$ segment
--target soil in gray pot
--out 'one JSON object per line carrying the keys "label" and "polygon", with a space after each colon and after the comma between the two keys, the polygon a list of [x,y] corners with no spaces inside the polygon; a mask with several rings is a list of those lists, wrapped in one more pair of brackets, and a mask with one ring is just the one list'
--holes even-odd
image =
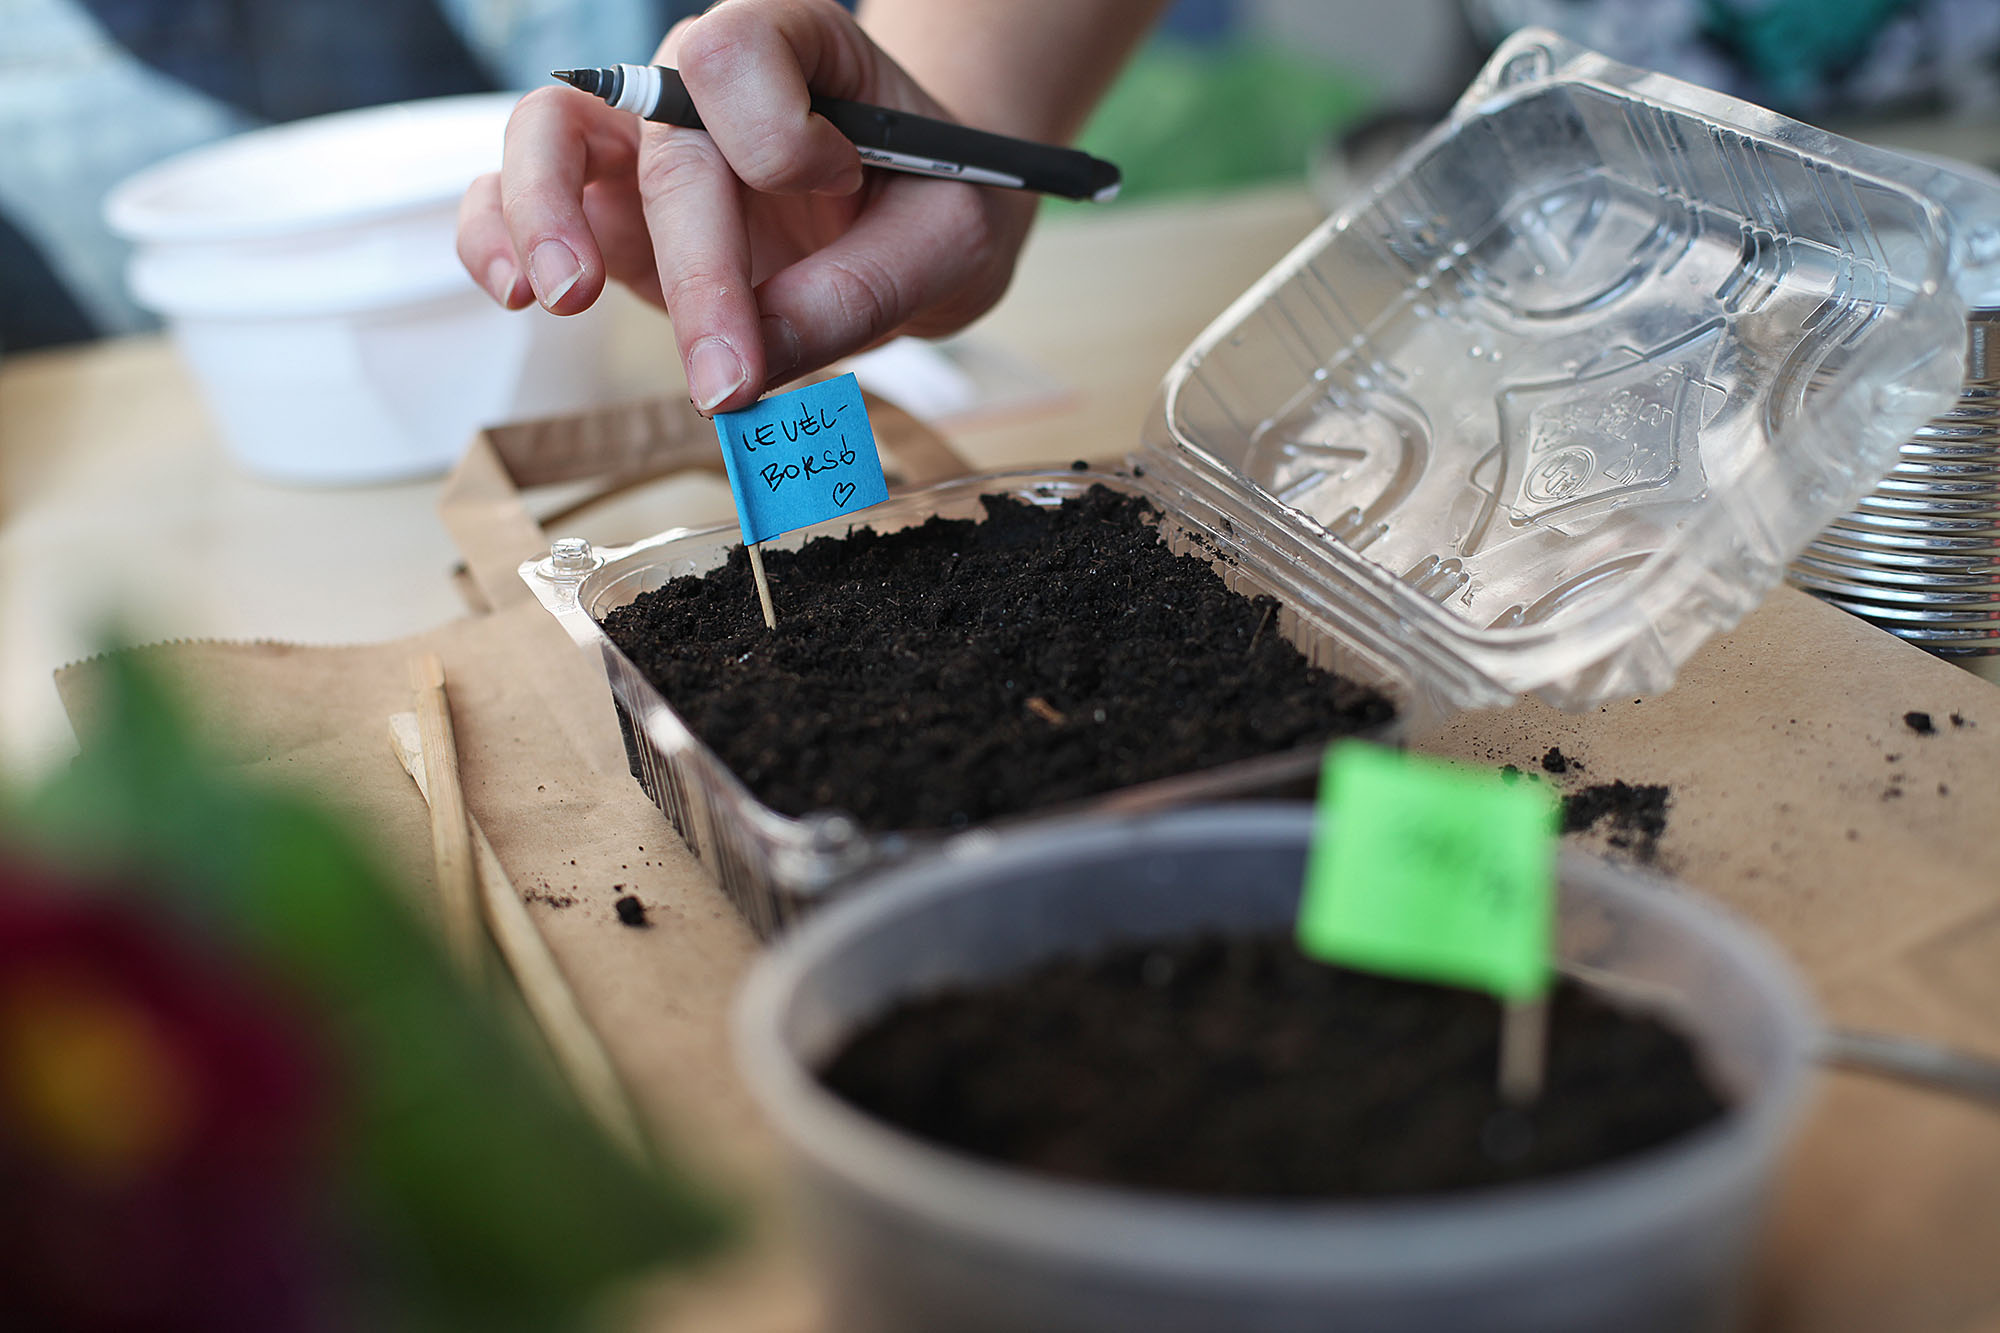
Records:
{"label": "soil in gray pot", "polygon": [[1680,1034],[1650,1017],[1612,1006],[1567,981],[1553,990],[1547,1082],[1539,1102],[1521,1111],[1503,1105],[1495,1088],[1500,1006],[1486,995],[1332,968],[1301,955],[1288,931],[1230,939],[1205,935],[1056,961],[1000,983],[909,1000],[856,1034],[821,1073],[826,1085],[860,1109],[920,1137],[993,1161],[1065,1178],[1194,1194],[1297,1198],[1383,1197],[1466,1189],[1571,1172],[1661,1145],[1720,1118],[1727,1105]]}

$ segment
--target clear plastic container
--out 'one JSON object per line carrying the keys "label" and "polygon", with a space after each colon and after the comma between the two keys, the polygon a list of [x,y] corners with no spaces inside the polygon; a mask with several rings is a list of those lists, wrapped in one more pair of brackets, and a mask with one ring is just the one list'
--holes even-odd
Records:
{"label": "clear plastic container", "polygon": [[[702,574],[723,564],[741,539],[735,523],[665,533],[627,547],[591,550],[581,543],[564,544],[548,559],[523,565],[522,575],[578,643],[601,651],[634,775],[761,936],[770,936],[845,880],[970,835],[937,833],[869,834],[838,811],[793,819],[760,803],[599,627],[604,615],[675,578]],[[1049,507],[1098,485],[1146,498],[1161,514],[1160,533],[1171,550],[1209,560],[1230,588],[1246,596],[1271,595],[1282,605],[1269,630],[1288,639],[1314,664],[1379,688],[1397,703],[1398,719],[1369,737],[1393,741],[1408,725],[1435,721],[1449,710],[1395,644],[1372,645],[1297,580],[1295,567],[1252,520],[1236,520],[1161,487],[1152,478],[1065,470],[973,476],[899,494],[857,519],[845,517],[791,533],[765,545],[790,550],[818,536],[839,536],[859,524],[885,532],[937,517],[979,519],[985,513],[979,497],[997,493]],[[1312,782],[1324,749],[1316,746],[1228,764],[1115,792],[1069,808],[1127,812],[1250,795],[1274,795]]]}
{"label": "clear plastic container", "polygon": [[827,908],[759,960],[738,1000],[735,1046],[750,1090],[792,1154],[808,1238],[826,1276],[834,1326],[880,1333],[1129,1333],[1435,1333],[1688,1333],[1728,1326],[1776,1161],[1796,1119],[1810,1064],[1815,1021],[1788,967],[1759,937],[1700,900],[1599,860],[1572,853],[1561,864],[1559,957],[1616,1001],[1660,1010],[1687,1035],[1735,1104],[1722,1119],[1673,1143],[1594,1169],[1524,1185],[1369,1203],[1226,1202],[1079,1184],[1007,1169],[928,1144],[873,1120],[821,1087],[813,1072],[861,1025],[902,997],[1019,972],[1056,955],[1201,929],[1263,929],[1292,920],[1313,818],[1307,806],[1245,806],[1046,826],[909,868]]}
{"label": "clear plastic container", "polygon": [[1376,638],[1403,638],[1462,706],[1500,705],[1527,691],[1570,709],[1664,687],[1702,640],[1734,623],[1779,581],[1791,556],[1894,466],[1901,442],[1958,395],[1967,299],[2000,266],[2000,201],[1986,184],[1943,167],[1851,143],[1721,95],[1615,63],[1534,29],[1505,42],[1444,122],[1405,153],[1373,190],[1332,217],[1221,316],[1174,365],[1146,437],[1146,462],[1190,490],[1259,509]]}

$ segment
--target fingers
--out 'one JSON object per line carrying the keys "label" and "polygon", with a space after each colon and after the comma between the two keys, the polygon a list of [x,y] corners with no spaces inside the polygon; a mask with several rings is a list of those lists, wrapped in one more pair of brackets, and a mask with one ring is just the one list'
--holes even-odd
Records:
{"label": "fingers", "polygon": [[[658,57],[679,69],[706,127],[706,134],[648,126],[641,138],[639,184],[666,303],[672,318],[693,401],[704,412],[736,410],[754,401],[778,366],[783,377],[808,354],[792,325],[759,309],[744,186],[757,195],[852,195],[864,180],[857,150],[829,124],[810,112],[811,91],[929,111],[936,108],[864,35],[848,14],[829,0],[730,0],[674,27]],[[848,281],[849,300],[866,304],[872,292],[896,286],[894,277],[871,268],[869,251],[852,260],[861,276]],[[813,200],[795,199],[790,219],[810,233]],[[768,223],[777,201],[766,197],[751,204]],[[794,247],[803,253],[824,238],[817,235]],[[850,315],[849,321],[875,322],[876,315]],[[826,341],[815,330],[812,345]],[[893,298],[883,308],[902,308]]]}
{"label": "fingers", "polygon": [[658,57],[679,68],[707,128],[705,133],[647,124],[641,135],[638,185],[663,295],[674,326],[692,401],[703,413],[737,410],[754,402],[767,379],[764,331],[753,288],[753,256],[742,186],[768,193],[852,193],[862,183],[858,155],[852,145],[809,110],[808,79],[834,71],[828,62],[850,47],[873,50],[838,6],[799,0],[735,0],[675,26],[662,44]]}
{"label": "fingers", "polygon": [[[704,413],[739,409],[754,401],[764,372],[750,277],[751,246],[736,178],[710,134],[647,123],[641,130],[637,184],[662,296],[670,315],[692,402]],[[685,38],[698,19],[683,19],[669,30],[654,57],[659,63],[678,65]]]}
{"label": "fingers", "polygon": [[599,244],[609,278],[625,284],[641,298],[664,307],[653,250],[653,242],[646,226],[635,175],[591,182],[585,189],[583,200],[585,214],[591,233]]}
{"label": "fingers", "polygon": [[736,410],[754,401],[765,376],[758,319],[750,282],[750,247],[736,179],[711,138],[702,132],[647,124],[642,139],[638,184],[663,294],[673,324],[693,403],[704,413]]}
{"label": "fingers", "polygon": [[488,173],[474,180],[462,199],[458,216],[457,253],[467,271],[496,302],[508,309],[520,309],[534,298],[517,260],[511,236],[507,230],[500,203],[500,174]]}
{"label": "fingers", "polygon": [[582,200],[590,169],[590,122],[600,119],[589,105],[591,98],[553,87],[535,90],[518,104],[507,129],[501,177],[501,208],[516,257],[537,300],[549,310],[567,314],[588,306],[602,289],[604,261],[587,222]]}
{"label": "fingers", "polygon": [[884,182],[877,198],[839,239],[767,279],[755,293],[762,316],[759,331],[766,357],[764,388],[771,388],[905,330],[934,336],[957,330],[990,308],[1002,295],[1033,214],[1032,199],[999,196],[964,185],[924,180]]}
{"label": "fingers", "polygon": [[737,0],[706,12],[676,35],[674,57],[686,87],[725,160],[742,182],[763,193],[851,193],[862,185],[862,169],[857,151],[831,124],[810,112],[811,89],[851,97],[838,86],[861,84],[866,44],[844,12],[832,6],[785,0]]}
{"label": "fingers", "polygon": [[[556,313],[572,314],[589,306],[601,291],[608,268],[598,229],[615,221],[600,207],[597,228],[586,205],[586,191],[599,182],[629,181],[636,160],[638,132],[632,118],[572,89],[551,87],[530,92],[516,107],[507,127],[501,172],[476,179],[461,201],[457,253],[470,274],[500,304],[515,309],[534,299]],[[631,268],[630,227],[610,226],[620,248],[614,258]],[[623,197],[636,223],[637,193],[627,190]]]}

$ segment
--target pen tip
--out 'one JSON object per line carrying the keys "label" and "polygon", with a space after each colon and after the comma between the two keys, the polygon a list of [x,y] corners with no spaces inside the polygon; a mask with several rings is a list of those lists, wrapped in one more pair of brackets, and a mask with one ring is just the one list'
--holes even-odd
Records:
{"label": "pen tip", "polygon": [[550,76],[587,94],[598,96],[608,101],[615,100],[622,86],[622,76],[618,69],[581,68],[562,70],[552,70]]}

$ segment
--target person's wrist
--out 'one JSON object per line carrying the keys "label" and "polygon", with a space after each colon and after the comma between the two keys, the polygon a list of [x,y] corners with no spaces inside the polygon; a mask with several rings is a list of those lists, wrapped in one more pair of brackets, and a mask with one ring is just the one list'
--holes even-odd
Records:
{"label": "person's wrist", "polygon": [[906,13],[901,7],[883,9],[863,3],[856,16],[863,31],[952,120],[974,129],[1040,142],[1065,142],[1069,128],[1050,99],[1025,90],[997,70],[976,42],[969,48],[960,40],[945,41],[936,15],[926,10]]}

